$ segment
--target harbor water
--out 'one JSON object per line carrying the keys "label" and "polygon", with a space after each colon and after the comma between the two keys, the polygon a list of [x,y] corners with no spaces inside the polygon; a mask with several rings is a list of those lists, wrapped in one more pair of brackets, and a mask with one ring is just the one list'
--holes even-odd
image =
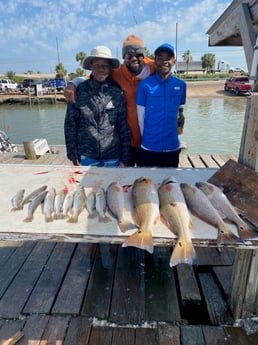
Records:
{"label": "harbor water", "polygon": [[[238,155],[240,147],[243,126],[245,114],[246,102],[246,97],[225,97],[221,98],[189,98],[184,108],[185,122],[184,132],[180,137],[181,141],[185,143],[187,147],[185,151],[189,154],[231,154]],[[0,129],[6,132],[12,143],[17,144],[21,144],[25,141],[33,140],[39,138],[43,138],[47,139],[49,145],[64,145],[64,121],[66,109],[66,104],[52,104],[26,105],[22,104],[4,105],[0,105]]]}

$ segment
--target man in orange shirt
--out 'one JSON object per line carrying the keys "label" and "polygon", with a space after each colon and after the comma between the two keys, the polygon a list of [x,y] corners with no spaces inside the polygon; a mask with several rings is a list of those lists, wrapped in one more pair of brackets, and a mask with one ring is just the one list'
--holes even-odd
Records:
{"label": "man in orange shirt", "polygon": [[[136,97],[136,93],[139,82],[155,72],[155,66],[152,60],[144,56],[144,43],[141,38],[135,35],[130,35],[123,41],[122,54],[124,61],[120,68],[112,70],[110,74],[113,80],[117,82],[123,90],[126,98],[127,120],[132,133],[131,146],[131,154],[132,160],[129,166],[137,166],[139,162],[139,154],[141,142],[141,135],[138,122],[137,109],[135,101]],[[71,81],[65,90],[64,94],[67,100],[71,102],[75,102],[75,88],[86,79],[84,78],[77,78]],[[85,68],[84,63],[83,64],[83,68]]]}

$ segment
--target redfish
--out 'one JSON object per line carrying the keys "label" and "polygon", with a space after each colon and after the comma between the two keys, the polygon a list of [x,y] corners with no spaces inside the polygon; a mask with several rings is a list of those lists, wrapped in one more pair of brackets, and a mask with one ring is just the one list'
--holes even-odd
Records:
{"label": "redfish", "polygon": [[158,193],[152,179],[148,178],[140,177],[134,181],[132,189],[132,197],[135,210],[136,224],[139,225],[139,229],[128,238],[122,245],[122,247],[133,246],[147,251],[153,254],[153,247],[152,228],[155,223],[159,220],[159,200]]}
{"label": "redfish", "polygon": [[167,225],[169,229],[173,232],[175,231],[178,235],[178,240],[176,245],[173,250],[169,264],[171,268],[179,263],[196,264],[197,260],[196,253],[192,243],[191,236],[189,230],[192,226],[192,221],[181,189],[179,184],[173,177],[169,177],[162,182],[158,190],[160,205],[160,212]]}
{"label": "redfish", "polygon": [[135,227],[127,217],[126,214],[125,206],[124,193],[122,186],[117,182],[112,182],[108,187],[106,192],[107,200],[107,205],[110,212],[113,216],[117,219],[118,225],[121,231],[124,232],[127,230],[135,228]]}
{"label": "redfish", "polygon": [[225,243],[233,243],[241,241],[231,230],[224,222],[222,218],[219,213],[211,203],[207,197],[200,189],[195,186],[185,183],[181,183],[180,186],[184,195],[188,208],[198,217],[207,223],[218,228],[218,233],[217,242],[218,244]]}
{"label": "redfish", "polygon": [[245,223],[239,215],[234,207],[230,202],[227,197],[220,188],[215,185],[208,182],[201,181],[203,182],[196,182],[196,186],[206,195],[212,204],[219,212],[222,218],[226,218],[236,224],[240,238],[245,239],[252,238],[257,236],[257,234],[249,225]]}

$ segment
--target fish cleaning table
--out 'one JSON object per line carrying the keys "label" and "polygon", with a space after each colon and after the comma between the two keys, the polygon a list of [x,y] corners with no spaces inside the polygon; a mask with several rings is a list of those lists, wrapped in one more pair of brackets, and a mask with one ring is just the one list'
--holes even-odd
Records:
{"label": "fish cleaning table", "polygon": [[[111,243],[122,244],[129,235],[135,232],[137,228],[122,233],[119,229],[116,219],[112,218],[110,223],[101,223],[97,219],[89,219],[86,209],[79,215],[78,223],[69,223],[66,219],[56,220],[47,223],[40,207],[36,209],[33,220],[28,223],[23,221],[28,213],[28,204],[24,205],[23,210],[12,211],[11,198],[21,189],[25,189],[25,196],[45,184],[49,188],[53,187],[58,191],[65,188],[69,191],[75,190],[80,183],[85,187],[86,193],[92,190],[96,191],[100,187],[107,188],[110,183],[116,181],[126,188],[125,195],[125,203],[129,216],[132,212],[131,188],[134,181],[141,176],[152,179],[157,188],[164,179],[172,176],[180,183],[194,184],[198,181],[207,181],[219,169],[207,168],[181,168],[106,168],[26,165],[3,165],[1,171],[0,188],[1,192],[0,229],[0,240],[13,240],[26,241],[35,240],[104,243]],[[258,288],[257,276],[258,272],[258,237],[249,240],[228,245],[238,248],[233,273],[231,302],[234,315],[238,317],[258,309],[258,303],[256,295]],[[192,216],[193,224],[191,231],[192,242],[196,246],[217,246],[217,229]],[[172,246],[176,244],[177,236],[169,230],[162,222],[158,222],[152,228],[154,245],[165,246]],[[236,225],[230,225],[233,232],[237,233]]]}

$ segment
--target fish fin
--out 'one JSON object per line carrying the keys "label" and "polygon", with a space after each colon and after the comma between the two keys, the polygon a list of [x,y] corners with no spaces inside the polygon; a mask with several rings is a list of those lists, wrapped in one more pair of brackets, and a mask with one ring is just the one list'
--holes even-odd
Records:
{"label": "fish fin", "polygon": [[121,231],[124,232],[128,231],[129,230],[135,229],[136,226],[129,220],[120,220],[122,221],[118,221],[118,225]]}
{"label": "fish fin", "polygon": [[179,239],[174,248],[170,259],[169,266],[171,267],[175,266],[180,263],[183,263],[191,265],[197,265],[197,258],[195,250],[193,245],[191,241],[181,241]]}
{"label": "fish fin", "polygon": [[237,225],[238,233],[241,239],[250,239],[256,237],[257,237],[258,233],[247,224],[245,223],[241,225]]}
{"label": "fish fin", "polygon": [[225,226],[224,227],[220,227],[219,230],[218,234],[217,243],[220,244],[224,243],[225,244],[241,243],[244,242],[229,229]]}
{"label": "fish fin", "polygon": [[160,222],[161,217],[160,214],[161,213],[158,213],[154,221],[154,224],[158,224],[156,223]]}
{"label": "fish fin", "polygon": [[127,239],[126,239],[122,245],[122,247],[126,247],[130,246],[145,250],[152,254],[153,252],[153,242],[152,235],[151,231],[143,231],[139,229],[134,233]]}
{"label": "fish fin", "polygon": [[34,217],[32,216],[28,216],[22,221],[25,222],[32,222],[32,221]]}
{"label": "fish fin", "polygon": [[191,229],[193,226],[193,221],[191,217],[189,217],[188,227]]}

